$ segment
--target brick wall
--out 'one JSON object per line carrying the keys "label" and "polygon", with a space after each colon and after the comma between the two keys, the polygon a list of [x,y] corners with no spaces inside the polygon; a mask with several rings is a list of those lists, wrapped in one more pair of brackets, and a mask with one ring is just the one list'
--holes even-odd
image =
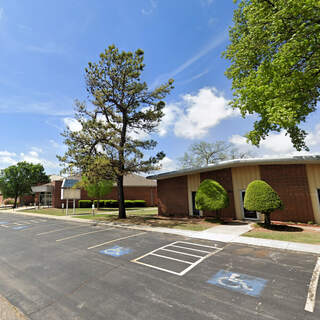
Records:
{"label": "brick wall", "polygon": [[307,178],[305,165],[296,164],[298,165],[261,165],[260,167],[261,179],[270,184],[279,195],[284,204],[284,210],[278,210],[271,214],[271,220],[303,222],[314,221],[314,217]]}
{"label": "brick wall", "polygon": [[158,198],[158,209],[159,215],[168,216],[189,216],[188,201],[188,193],[187,176],[180,176],[182,177],[170,178],[171,179],[158,180],[157,184]]}
{"label": "brick wall", "polygon": [[[148,207],[149,206],[157,206],[157,187],[124,187],[124,195],[126,200],[145,200]],[[56,208],[61,208],[62,202],[66,207],[66,200],[61,200],[61,189],[62,181],[55,181],[54,190],[52,196],[52,206]],[[103,200],[118,200],[117,188],[115,186],[109,195],[103,196]],[[87,193],[83,188],[81,191],[81,199],[84,200],[94,200],[88,197]],[[69,199],[69,207],[73,205],[73,201]],[[78,201],[76,201],[76,205],[78,208]]]}
{"label": "brick wall", "polygon": [[[232,180],[232,173],[230,168],[226,169],[219,170],[206,172],[200,174],[200,182],[201,182],[206,179],[210,179],[214,180],[218,182],[224,187],[228,194],[229,200],[229,207],[224,209],[222,209],[220,213],[222,218],[236,218],[236,216],[234,204],[233,185]],[[204,212],[204,216],[213,216],[213,217],[217,215],[217,211],[206,211],[208,212]]]}

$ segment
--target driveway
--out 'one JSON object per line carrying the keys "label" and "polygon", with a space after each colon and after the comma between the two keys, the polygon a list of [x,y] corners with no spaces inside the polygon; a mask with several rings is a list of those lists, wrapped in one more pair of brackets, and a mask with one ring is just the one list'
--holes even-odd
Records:
{"label": "driveway", "polygon": [[[114,320],[133,319],[198,319],[232,320],[237,319],[320,319],[320,289],[314,288],[318,295],[314,301],[310,295],[309,285],[318,260],[318,255],[300,253],[245,245],[195,239],[174,235],[100,225],[95,225],[0,213],[0,293],[31,319],[37,320],[66,319],[110,319]],[[306,305],[310,306],[309,311],[305,311]]]}

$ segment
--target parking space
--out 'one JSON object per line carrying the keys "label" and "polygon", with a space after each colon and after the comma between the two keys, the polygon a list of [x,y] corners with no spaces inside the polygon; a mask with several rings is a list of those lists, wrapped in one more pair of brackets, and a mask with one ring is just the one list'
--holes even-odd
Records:
{"label": "parking space", "polygon": [[[32,319],[133,319],[206,319],[229,320],[236,318],[243,319],[318,319],[320,315],[320,294],[317,282],[320,271],[320,261],[318,256],[243,245],[221,243],[153,232],[148,232],[99,224],[69,222],[0,213],[0,227],[0,240],[1,245],[0,266],[0,293],[4,295]],[[13,229],[24,226],[28,228]]]}
{"label": "parking space", "polygon": [[216,244],[211,246],[198,244],[191,242],[177,241],[154,250],[144,255],[131,261],[133,262],[159,270],[170,273],[180,276],[184,275],[196,266],[207,258],[218,252],[222,249],[217,246]]}

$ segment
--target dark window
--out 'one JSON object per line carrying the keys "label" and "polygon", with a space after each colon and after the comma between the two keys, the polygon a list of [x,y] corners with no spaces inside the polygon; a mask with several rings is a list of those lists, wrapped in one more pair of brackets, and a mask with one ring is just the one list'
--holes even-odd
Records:
{"label": "dark window", "polygon": [[317,189],[318,197],[319,203],[320,205],[320,189]]}
{"label": "dark window", "polygon": [[256,211],[250,211],[244,208],[244,203],[245,191],[241,191],[242,201],[242,206],[245,220],[246,219],[256,219],[258,218],[257,213]]}
{"label": "dark window", "polygon": [[193,216],[199,216],[200,214],[200,212],[197,208],[196,210],[195,200],[196,192],[192,192],[192,204]]}

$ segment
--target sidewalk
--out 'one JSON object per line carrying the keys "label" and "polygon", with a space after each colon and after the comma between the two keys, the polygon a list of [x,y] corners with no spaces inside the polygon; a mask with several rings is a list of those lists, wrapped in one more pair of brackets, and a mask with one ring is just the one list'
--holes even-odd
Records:
{"label": "sidewalk", "polygon": [[[178,235],[192,238],[216,241],[228,243],[244,244],[265,247],[302,252],[311,253],[320,255],[320,245],[316,245],[283,241],[247,237],[241,236],[243,234],[249,231],[251,228],[250,224],[232,224],[218,226],[202,231],[181,230],[177,229],[158,227],[140,226],[131,224],[111,222],[98,222],[100,224],[121,227],[129,229],[153,232],[157,232]],[[50,219],[63,220],[71,222],[91,223],[97,223],[96,220],[89,220],[67,216],[56,216],[43,214],[29,213],[25,211],[18,210],[13,212],[12,210],[1,210],[1,212],[6,212],[30,216],[41,217]]]}

